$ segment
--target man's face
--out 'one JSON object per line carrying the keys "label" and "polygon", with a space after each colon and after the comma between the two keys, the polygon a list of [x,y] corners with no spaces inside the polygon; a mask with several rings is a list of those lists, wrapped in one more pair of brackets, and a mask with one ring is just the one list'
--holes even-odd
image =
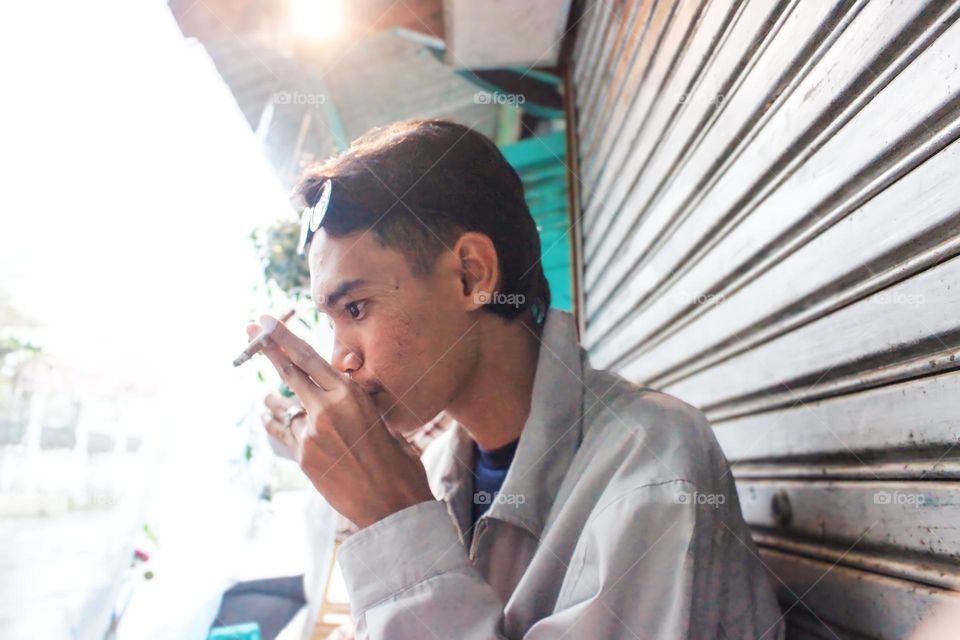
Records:
{"label": "man's face", "polygon": [[373,232],[358,231],[342,237],[331,237],[321,227],[313,238],[308,255],[311,277],[311,291],[318,308],[331,317],[335,331],[335,343],[331,364],[339,371],[346,372],[368,392],[387,426],[398,435],[409,435],[442,411],[467,383],[478,359],[478,345],[471,328],[476,318],[458,303],[463,294],[456,268],[458,262],[450,252],[442,253],[430,275],[419,276],[412,273],[408,260],[397,250],[382,246]]}

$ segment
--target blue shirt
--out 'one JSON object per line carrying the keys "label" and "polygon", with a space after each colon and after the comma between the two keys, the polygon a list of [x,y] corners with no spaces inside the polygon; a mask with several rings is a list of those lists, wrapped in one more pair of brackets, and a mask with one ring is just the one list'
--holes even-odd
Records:
{"label": "blue shirt", "polygon": [[474,498],[472,510],[472,521],[474,525],[480,517],[489,507],[496,498],[506,476],[513,459],[520,438],[501,447],[489,450],[485,449],[474,443],[475,458],[474,471]]}

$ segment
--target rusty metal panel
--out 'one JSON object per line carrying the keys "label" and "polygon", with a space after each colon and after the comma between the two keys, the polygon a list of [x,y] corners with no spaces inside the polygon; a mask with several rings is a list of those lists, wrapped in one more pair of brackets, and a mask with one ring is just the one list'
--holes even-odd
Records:
{"label": "rusty metal panel", "polygon": [[632,3],[587,3],[570,62],[580,224],[583,337],[593,363],[696,404],[709,416],[737,479],[740,501],[788,614],[791,638],[904,638],[960,590],[960,295],[960,38],[960,0],[703,0],[643,0]]}

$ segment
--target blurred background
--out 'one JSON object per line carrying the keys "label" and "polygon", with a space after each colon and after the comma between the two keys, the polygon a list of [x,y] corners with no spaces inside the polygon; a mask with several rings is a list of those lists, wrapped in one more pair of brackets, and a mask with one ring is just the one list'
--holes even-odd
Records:
{"label": "blurred background", "polygon": [[236,581],[302,573],[310,560],[305,513],[312,492],[293,463],[276,457],[261,430],[261,399],[279,383],[260,361],[235,370],[229,364],[246,342],[244,325],[263,312],[298,308],[297,329],[325,353],[331,335],[303,296],[307,268],[293,253],[299,215],[287,199],[290,188],[304,167],[337,153],[369,128],[406,118],[443,117],[470,125],[494,139],[521,174],[541,229],[555,306],[572,309],[563,101],[556,65],[568,8],[564,2],[543,2],[519,12],[480,12],[471,2],[305,0],[249,1],[201,0],[77,3],[55,0],[9,6],[0,24],[3,84],[10,90],[0,121],[0,162],[6,179],[0,195],[0,638],[205,638],[223,591]]}

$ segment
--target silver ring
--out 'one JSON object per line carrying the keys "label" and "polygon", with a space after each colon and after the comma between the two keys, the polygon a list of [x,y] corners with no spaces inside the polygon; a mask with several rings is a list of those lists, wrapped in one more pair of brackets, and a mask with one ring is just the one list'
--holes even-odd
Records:
{"label": "silver ring", "polygon": [[301,405],[294,405],[286,409],[284,416],[284,428],[290,429],[294,420],[298,417],[307,413],[305,408]]}

